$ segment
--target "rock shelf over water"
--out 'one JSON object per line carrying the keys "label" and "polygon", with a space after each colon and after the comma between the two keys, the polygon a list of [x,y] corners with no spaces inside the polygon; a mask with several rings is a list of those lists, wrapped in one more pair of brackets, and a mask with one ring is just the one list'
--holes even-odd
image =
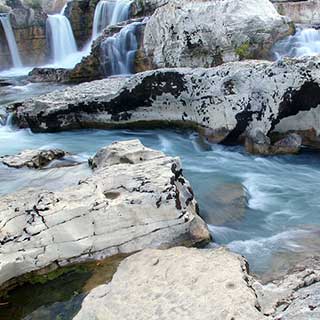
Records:
{"label": "rock shelf over water", "polygon": [[257,128],[264,133],[298,131],[302,133],[311,129],[318,135],[320,131],[318,118],[320,99],[320,61],[317,57],[303,59],[288,59],[279,62],[249,61],[228,63],[214,68],[177,68],[148,71],[128,77],[110,78],[83,84],[36,97],[17,105],[15,116],[16,121],[20,127],[29,127],[36,132],[53,132],[72,129],[89,128],[106,128],[125,127],[142,124],[148,126],[165,124],[191,126],[196,126],[206,130],[216,141],[228,144],[236,143],[249,130]]}
{"label": "rock shelf over water", "polygon": [[170,247],[176,245],[191,245],[207,242],[211,239],[206,225],[198,215],[198,208],[189,182],[183,177],[179,159],[165,156],[163,153],[146,148],[137,140],[113,143],[110,147],[103,149],[92,159],[91,164],[94,168],[92,176],[81,181],[76,185],[57,192],[52,192],[40,189],[27,189],[0,197],[0,283],[3,287],[14,282],[16,278],[33,271],[38,271],[47,267],[54,268],[91,260],[100,259],[122,253],[132,253],[145,248]]}

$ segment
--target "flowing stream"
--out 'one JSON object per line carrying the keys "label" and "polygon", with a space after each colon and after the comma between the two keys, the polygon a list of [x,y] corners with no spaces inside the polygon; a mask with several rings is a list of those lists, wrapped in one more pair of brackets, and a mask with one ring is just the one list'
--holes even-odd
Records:
{"label": "flowing stream", "polygon": [[113,25],[126,20],[129,18],[129,12],[131,4],[131,1],[127,0],[102,0],[97,4],[94,15],[92,35],[92,40],[96,39],[103,29],[109,25]]}
{"label": "flowing stream", "polygon": [[134,22],[122,28],[120,32],[111,37],[108,37],[105,41],[101,43],[102,60],[106,60],[103,64],[103,68],[106,75],[110,75],[129,74],[133,73],[134,65],[133,67],[135,55],[138,48],[138,44],[136,32],[137,27],[142,24],[139,22]]}
{"label": "flowing stream", "polygon": [[274,56],[277,60],[286,57],[290,57],[295,58],[307,56],[315,56],[320,54],[320,30],[312,28],[298,28],[295,34],[284,39],[275,44],[273,51]]}

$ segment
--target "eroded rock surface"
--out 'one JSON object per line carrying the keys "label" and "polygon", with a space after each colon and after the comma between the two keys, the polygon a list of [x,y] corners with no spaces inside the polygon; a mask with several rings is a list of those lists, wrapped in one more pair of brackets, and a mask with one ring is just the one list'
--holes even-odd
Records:
{"label": "eroded rock surface", "polygon": [[267,319],[258,310],[258,306],[255,294],[250,285],[251,279],[248,273],[245,259],[224,249],[208,250],[189,249],[181,247],[177,247],[167,250],[145,250],[126,259],[121,263],[110,284],[100,286],[95,289],[85,298],[80,311],[74,320],[98,320],[106,319],[111,320],[120,319],[127,320],[132,319],[147,320],[160,319],[165,320],[178,319],[190,319],[199,320],[210,319],[214,320],[231,319],[245,320],[252,319]]}
{"label": "eroded rock surface", "polygon": [[56,131],[80,128],[99,128],[122,127],[138,124],[149,125],[162,123],[174,125],[178,124],[198,126],[207,130],[207,134],[216,137],[216,141],[228,144],[237,142],[241,136],[253,128],[259,128],[266,135],[272,131],[283,132],[299,130],[301,135],[303,131],[313,129],[318,136],[320,132],[319,120],[320,88],[320,62],[318,58],[306,58],[301,60],[289,59],[279,62],[255,61],[235,62],[208,69],[199,68],[193,69],[186,68],[162,69],[140,73],[130,77],[122,77],[106,79],[83,84],[30,99],[17,108],[15,119],[21,127],[28,127],[37,132]]}
{"label": "eroded rock surface", "polygon": [[[95,159],[96,167],[92,175],[73,186],[57,191],[47,191],[43,189],[27,189],[0,197],[0,286],[4,287],[11,284],[18,277],[32,271],[38,271],[46,267],[54,268],[71,264],[77,262],[103,258],[121,253],[131,253],[146,248],[170,247],[176,245],[191,245],[210,241],[210,236],[206,225],[198,215],[198,207],[189,182],[183,177],[179,159],[165,156],[164,154],[146,148],[137,140],[115,143],[99,152]],[[124,162],[120,159],[131,159]]]}
{"label": "eroded rock surface", "polygon": [[147,55],[151,56],[155,65],[159,67],[212,67],[222,63],[250,58],[266,58],[269,54],[269,50],[278,39],[287,35],[293,31],[287,19],[279,15],[269,0],[227,0],[199,1],[178,0],[172,1],[156,10],[146,25],[144,40],[144,45]]}
{"label": "eroded rock surface", "polygon": [[299,264],[289,271],[287,275],[266,285],[262,285],[257,282],[252,285],[257,294],[261,309],[264,314],[269,315],[272,319],[295,320],[302,320],[306,319],[315,320],[320,318],[320,261],[319,257],[307,258],[304,262]]}
{"label": "eroded rock surface", "polygon": [[8,156],[4,156],[0,157],[0,162],[10,167],[19,168],[25,167],[32,168],[37,168],[35,169],[41,168],[47,165],[52,161],[56,159],[61,159],[67,154],[63,150],[57,149],[53,149],[51,150],[26,150],[16,155]]}

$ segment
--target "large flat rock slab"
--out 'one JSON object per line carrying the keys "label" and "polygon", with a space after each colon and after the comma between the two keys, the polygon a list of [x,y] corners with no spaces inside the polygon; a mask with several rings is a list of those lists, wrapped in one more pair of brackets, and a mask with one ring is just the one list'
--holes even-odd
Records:
{"label": "large flat rock slab", "polygon": [[190,184],[183,176],[179,158],[166,157],[163,153],[146,148],[137,140],[113,143],[110,147],[101,150],[91,162],[94,169],[92,175],[73,186],[57,191],[51,191],[40,189],[27,189],[0,197],[0,286],[4,286],[18,277],[32,271],[38,271],[48,266],[57,267],[95,259],[100,259],[120,253],[132,253],[145,248],[165,248],[177,245],[192,245],[210,240],[210,236],[206,225],[198,215],[198,207]]}
{"label": "large flat rock slab", "polygon": [[314,129],[316,133],[320,133],[319,121],[320,87],[320,58],[306,58],[301,60],[289,59],[281,62],[249,61],[229,63],[213,68],[182,68],[162,69],[140,73],[128,78],[112,78],[86,83],[59,91],[33,98],[21,104],[16,110],[15,119],[20,127],[29,127],[36,132],[52,132],[71,129],[92,128],[106,128],[125,127],[137,125],[150,126],[167,124],[172,125],[195,126],[206,129],[216,140],[227,144],[236,143],[246,132],[258,127],[265,135],[272,131],[282,132]]}
{"label": "large flat rock slab", "polygon": [[250,286],[251,279],[247,272],[245,259],[224,249],[208,250],[189,249],[181,247],[177,247],[167,250],[145,250],[126,259],[121,263],[111,282],[96,288],[86,297],[79,312],[73,320],[114,320],[118,319],[127,320],[137,319],[142,320],[152,320],[156,319],[167,320],[184,320],[188,319],[199,320],[217,320],[228,319],[247,320],[266,319],[263,314],[259,312],[255,293]]}

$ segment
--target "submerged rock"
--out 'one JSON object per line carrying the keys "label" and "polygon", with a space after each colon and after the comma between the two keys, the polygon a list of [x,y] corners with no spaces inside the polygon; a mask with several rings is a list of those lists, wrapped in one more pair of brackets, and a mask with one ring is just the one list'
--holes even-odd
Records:
{"label": "submerged rock", "polygon": [[[31,272],[43,272],[78,262],[100,259],[122,253],[132,253],[145,248],[165,248],[177,245],[192,245],[207,242],[211,239],[206,225],[198,215],[198,208],[190,183],[183,177],[179,159],[166,156],[162,153],[146,148],[137,139],[113,144],[99,153],[95,158],[96,167],[92,175],[73,186],[56,191],[49,191],[41,189],[27,189],[0,197],[0,286],[5,287],[16,283],[18,277]],[[131,159],[131,161],[121,161],[121,159]]]}
{"label": "submerged rock", "polygon": [[4,164],[9,167],[20,168],[25,167],[38,169],[44,167],[54,160],[63,158],[67,154],[63,150],[57,149],[53,149],[51,150],[25,150],[20,153],[16,155],[8,156],[4,156],[0,157],[0,161]]}
{"label": "submerged rock", "polygon": [[181,0],[172,1],[158,9],[151,17],[146,26],[144,40],[144,47],[148,56],[152,57],[155,66],[160,67],[211,67],[227,62],[240,60],[248,58],[267,58],[272,45],[279,39],[291,33],[293,29],[286,18],[279,15],[269,0],[230,0],[196,1]]}
{"label": "submerged rock", "polygon": [[217,133],[215,141],[230,144],[238,143],[245,133],[257,127],[267,136],[270,132],[283,132],[314,129],[318,137],[320,130],[318,118],[320,99],[320,60],[316,58],[305,58],[300,60],[290,58],[280,62],[255,61],[235,62],[208,69],[198,68],[194,69],[184,68],[162,69],[140,73],[130,77],[111,78],[82,84],[36,97],[24,102],[16,109],[15,120],[20,127],[29,127],[36,132],[54,132],[64,130],[86,128],[112,128],[138,125],[146,127],[164,125],[181,125],[187,127],[196,127],[213,135]]}
{"label": "submerged rock", "polygon": [[110,284],[100,286],[95,289],[85,298],[80,311],[73,320],[83,320],[106,319],[110,320],[121,319],[126,320],[133,319],[146,320],[157,319],[168,320],[193,319],[197,320],[208,319],[216,320],[227,319],[249,320],[260,319],[266,319],[263,314],[258,311],[258,306],[255,294],[250,285],[251,279],[248,274],[247,265],[245,259],[224,249],[210,250],[201,250],[178,247],[167,250],[145,250],[126,259],[121,263]]}

